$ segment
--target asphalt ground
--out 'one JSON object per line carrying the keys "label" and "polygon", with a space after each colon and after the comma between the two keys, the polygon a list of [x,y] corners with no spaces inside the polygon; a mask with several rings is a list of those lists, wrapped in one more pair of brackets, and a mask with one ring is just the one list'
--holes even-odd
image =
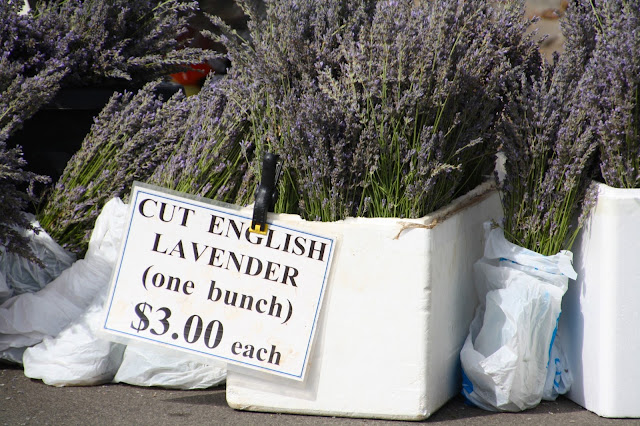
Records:
{"label": "asphalt ground", "polygon": [[151,425],[155,426],[172,425],[258,425],[262,426],[277,425],[369,425],[373,426],[422,424],[487,426],[492,425],[612,425],[619,426],[640,425],[640,419],[604,419],[563,397],[554,402],[543,402],[534,409],[519,413],[492,413],[467,405],[461,396],[455,397],[428,419],[422,422],[407,422],[248,412],[234,410],[227,405],[224,386],[201,390],[172,390],[116,384],[84,387],[53,387],[26,377],[21,367],[11,364],[0,364],[0,425]]}

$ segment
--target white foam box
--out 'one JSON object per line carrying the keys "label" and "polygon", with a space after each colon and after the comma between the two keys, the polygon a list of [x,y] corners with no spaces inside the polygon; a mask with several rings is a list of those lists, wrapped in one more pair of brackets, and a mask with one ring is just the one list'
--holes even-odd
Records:
{"label": "white foam box", "polygon": [[436,213],[415,220],[372,218],[354,218],[332,223],[307,222],[278,214],[274,222],[308,229],[318,234],[335,235],[339,238],[306,372],[302,382],[236,369],[230,366],[226,388],[227,402],[234,409],[255,411],[380,419],[421,420],[428,417],[461,390],[459,354],[478,302],[472,278],[472,266],[483,254],[483,222],[503,218],[498,192],[486,183]]}
{"label": "white foam box", "polygon": [[570,399],[587,409],[603,417],[640,417],[640,395],[638,388],[640,377],[640,189],[618,189],[597,183],[598,200],[585,227],[577,239],[574,251],[574,264],[579,279],[570,283],[569,288],[563,299],[559,330],[574,382],[568,394]]}

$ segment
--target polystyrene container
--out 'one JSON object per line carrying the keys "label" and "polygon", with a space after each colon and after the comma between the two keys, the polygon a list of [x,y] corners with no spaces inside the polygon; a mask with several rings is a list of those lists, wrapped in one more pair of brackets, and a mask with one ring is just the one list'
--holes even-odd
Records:
{"label": "polystyrene container", "polygon": [[640,417],[640,394],[637,389],[640,377],[640,189],[618,189],[597,183],[598,199],[587,226],[582,230],[574,249],[574,265],[579,277],[575,283],[571,283],[563,299],[563,310],[560,321],[560,331],[574,381],[568,396],[574,402],[603,417]]}
{"label": "polystyrene container", "polygon": [[317,234],[338,235],[338,242],[322,309],[306,373],[302,382],[272,376],[230,366],[226,388],[228,405],[241,410],[367,418],[418,420],[427,418],[461,390],[459,353],[468,332],[477,302],[472,276],[472,266],[483,254],[483,222],[503,217],[498,192],[487,184],[479,187],[442,210],[417,220],[352,218],[332,223],[307,222],[285,215],[277,215],[274,223],[285,223],[310,230]]}

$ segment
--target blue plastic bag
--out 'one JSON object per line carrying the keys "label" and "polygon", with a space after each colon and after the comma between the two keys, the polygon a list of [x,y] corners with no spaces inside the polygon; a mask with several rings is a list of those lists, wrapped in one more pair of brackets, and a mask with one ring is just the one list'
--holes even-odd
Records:
{"label": "blue plastic bag", "polygon": [[521,411],[537,406],[543,398],[552,399],[568,390],[571,380],[561,348],[558,344],[557,325],[561,309],[561,300],[568,287],[568,280],[578,277],[571,264],[572,252],[563,251],[553,256],[544,256],[508,242],[504,237],[502,229],[485,223],[486,239],[484,257],[474,264],[474,277],[480,302],[460,355],[463,371],[463,395],[474,404],[489,411]]}

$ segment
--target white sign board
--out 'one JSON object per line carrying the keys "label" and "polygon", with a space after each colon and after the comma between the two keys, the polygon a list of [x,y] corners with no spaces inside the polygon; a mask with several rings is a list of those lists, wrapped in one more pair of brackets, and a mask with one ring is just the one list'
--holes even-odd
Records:
{"label": "white sign board", "polygon": [[131,192],[129,221],[106,304],[105,331],[120,340],[143,340],[299,380],[303,378],[335,247],[335,239],[269,223],[268,232],[264,235],[250,232],[251,218],[243,215],[231,206],[223,206],[146,185],[136,184]]}

